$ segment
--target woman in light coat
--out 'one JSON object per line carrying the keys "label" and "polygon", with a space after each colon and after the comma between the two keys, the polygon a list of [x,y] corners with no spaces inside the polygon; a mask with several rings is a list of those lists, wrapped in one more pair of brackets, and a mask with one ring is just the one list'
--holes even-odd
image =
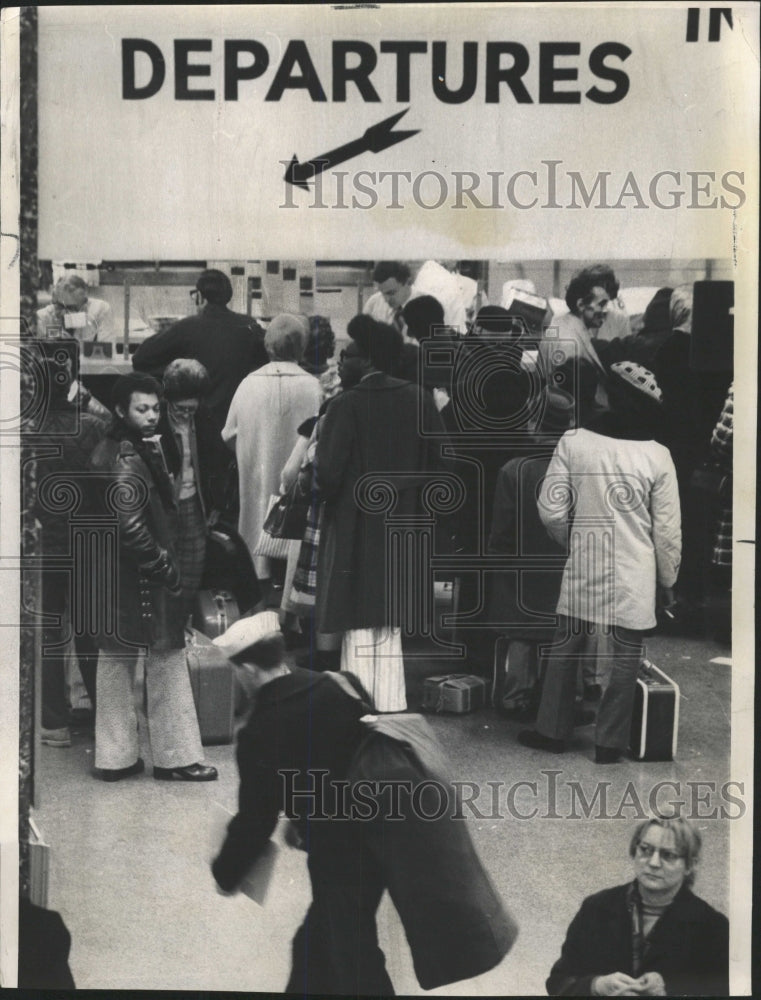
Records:
{"label": "woman in light coat", "polygon": [[297,316],[282,314],[272,319],[265,336],[265,346],[271,362],[248,375],[239,386],[233,399],[222,434],[223,439],[236,453],[239,474],[240,496],[239,532],[251,551],[257,575],[261,583],[271,576],[269,559],[255,556],[254,552],[267,512],[271,495],[278,493],[281,473],[297,439],[297,429],[305,420],[318,412],[322,393],[318,379],[304,371],[298,364],[302,357],[306,338],[302,322]]}
{"label": "woman in light coat", "polygon": [[593,665],[602,693],[596,724],[596,762],[615,763],[628,747],[637,672],[643,653],[643,632],[656,626],[656,595],[659,587],[664,605],[670,604],[681,555],[680,507],[676,475],[669,451],[653,439],[660,420],[661,393],[651,372],[631,362],[621,362],[611,366],[609,408],[587,428],[569,431],[560,439],[544,479],[539,501],[540,517],[552,537],[570,547],[557,606],[558,626],[547,664],[536,730],[520,732],[518,741],[529,747],[561,753],[572,730],[577,667]]}

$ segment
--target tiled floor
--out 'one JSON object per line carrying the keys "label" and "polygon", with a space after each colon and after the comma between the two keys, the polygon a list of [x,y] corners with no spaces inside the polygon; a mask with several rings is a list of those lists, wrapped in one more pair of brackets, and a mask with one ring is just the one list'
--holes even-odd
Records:
{"label": "tiled floor", "polygon": [[[304,854],[282,846],[264,908],[241,895],[228,898],[217,894],[209,869],[213,803],[235,809],[237,778],[232,746],[207,747],[206,759],[220,768],[219,782],[199,785],[157,782],[147,774],[111,785],[92,779],[93,739],[78,733],[70,750],[41,748],[38,821],[51,848],[49,906],[61,912],[72,934],[71,964],[77,988],[281,991],[287,978],[290,940],[308,905],[309,891]],[[639,809],[680,799],[695,807],[704,841],[704,856],[696,889],[710,904],[728,912],[729,822],[712,816],[712,807],[732,806],[721,795],[721,785],[729,779],[730,665],[710,660],[730,656],[726,648],[702,641],[657,637],[648,641],[648,655],[681,685],[681,724],[677,759],[670,763],[639,764],[629,761],[602,769],[591,762],[592,729],[581,729],[563,757],[523,749],[514,739],[520,724],[501,719],[489,708],[461,717],[435,717],[430,721],[443,740],[457,778],[481,787],[468,822],[484,864],[522,928],[513,951],[498,968],[481,977],[431,992],[446,995],[543,995],[545,977],[559,952],[567,925],[586,894],[629,879],[628,840]],[[392,980],[399,994],[421,995],[399,920],[386,896],[379,912],[379,930]],[[418,702],[423,676],[443,672],[434,659],[411,660],[407,676],[411,704]],[[711,782],[697,791],[688,782]]]}

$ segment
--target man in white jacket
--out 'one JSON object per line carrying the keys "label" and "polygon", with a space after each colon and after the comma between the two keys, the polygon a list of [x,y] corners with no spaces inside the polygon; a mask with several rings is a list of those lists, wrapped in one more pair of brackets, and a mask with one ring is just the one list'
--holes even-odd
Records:
{"label": "man in white jacket", "polygon": [[518,733],[521,744],[561,754],[572,731],[577,668],[593,666],[602,691],[596,724],[596,762],[616,763],[628,746],[637,672],[643,655],[642,633],[654,626],[658,587],[663,604],[669,605],[682,554],[679,498],[675,470],[668,450],[654,440],[661,410],[661,392],[651,372],[629,361],[612,365],[609,387],[609,408],[587,428],[569,431],[560,439],[544,479],[539,501],[539,515],[551,536],[570,547],[558,602],[558,627],[548,658],[536,729]]}

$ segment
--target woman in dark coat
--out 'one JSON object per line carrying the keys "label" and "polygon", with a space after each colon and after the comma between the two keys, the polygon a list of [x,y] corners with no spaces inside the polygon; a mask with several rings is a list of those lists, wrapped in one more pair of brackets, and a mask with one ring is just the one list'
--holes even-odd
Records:
{"label": "woman in dark coat", "polygon": [[587,897],[569,927],[561,955],[552,969],[546,985],[550,996],[728,996],[729,928],[727,918],[691,892],[702,841],[696,828],[687,819],[654,817],[638,824],[628,848],[634,867],[635,881]]}
{"label": "woman in dark coat", "polygon": [[99,633],[98,700],[96,719],[96,775],[111,782],[141,772],[145,767],[139,755],[138,722],[134,705],[135,672],[139,654],[145,652],[146,709],[155,778],[196,781],[216,779],[216,769],[199,764],[202,753],[198,724],[186,663],[180,579],[175,550],[178,526],[173,482],[167,470],[157,431],[160,409],[161,385],[152,377],[135,373],[118,378],[113,388],[114,423],[105,440],[93,451],[92,468],[106,477],[103,493],[105,512],[115,517],[117,527],[115,579],[102,582],[103,607]]}
{"label": "woman in dark coat", "polygon": [[419,434],[421,416],[426,428],[443,428],[432,397],[415,386],[386,374],[398,360],[402,340],[398,330],[360,315],[347,325],[351,342],[342,354],[340,368],[343,385],[356,383],[331,401],[321,424],[315,460],[318,495],[326,503],[317,566],[317,629],[325,633],[344,632],[341,668],[355,672],[381,711],[401,711],[406,707],[399,609],[399,582],[405,578],[390,562],[389,529],[394,520],[423,514],[419,491],[441,465],[436,455],[441,440]]}
{"label": "woman in dark coat", "polygon": [[499,470],[494,498],[491,530],[488,547],[489,554],[514,556],[521,560],[515,567],[489,574],[489,624],[508,638],[507,653],[494,663],[492,703],[500,712],[527,717],[534,716],[538,705],[539,648],[553,639],[555,625],[555,614],[567,551],[549,536],[539,516],[537,498],[557,441],[574,421],[574,399],[561,389],[549,388],[546,392],[544,409],[538,433],[524,453],[511,459]]}

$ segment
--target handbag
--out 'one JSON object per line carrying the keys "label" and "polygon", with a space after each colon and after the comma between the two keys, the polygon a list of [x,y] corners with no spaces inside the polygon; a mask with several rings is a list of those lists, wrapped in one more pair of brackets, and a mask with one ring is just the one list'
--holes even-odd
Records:
{"label": "handbag", "polygon": [[280,495],[271,495],[267,516],[253,551],[253,555],[265,558],[286,560],[288,556],[289,548],[292,543],[291,539],[273,536],[267,528],[267,523],[273,509],[281,499]]}
{"label": "handbag", "polygon": [[271,505],[263,526],[272,537],[294,540],[302,540],[306,527],[307,515],[310,505],[310,497],[302,495],[297,479],[290,489],[284,494],[280,494]]}

